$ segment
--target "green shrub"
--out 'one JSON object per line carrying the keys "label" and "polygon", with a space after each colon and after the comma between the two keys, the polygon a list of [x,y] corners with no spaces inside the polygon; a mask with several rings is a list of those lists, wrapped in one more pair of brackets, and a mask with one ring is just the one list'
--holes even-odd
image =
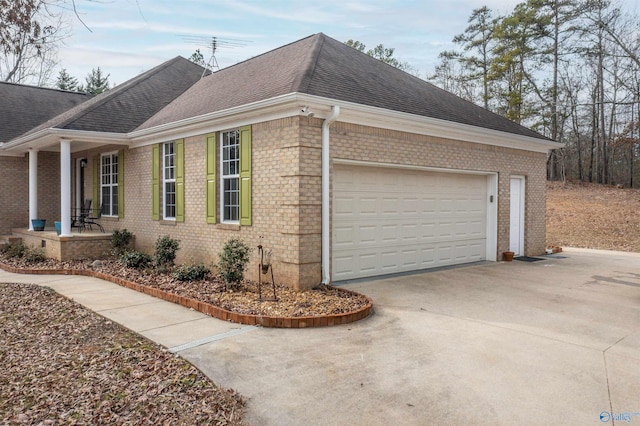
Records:
{"label": "green shrub", "polygon": [[244,279],[244,271],[250,259],[251,249],[247,244],[240,240],[236,239],[232,239],[226,242],[219,256],[218,271],[225,284],[232,288],[236,287]]}
{"label": "green shrub", "polygon": [[145,268],[149,266],[152,262],[152,257],[146,253],[137,251],[126,251],[119,256],[118,262],[123,265],[129,267],[139,269]]}
{"label": "green shrub", "polygon": [[179,248],[179,240],[173,239],[167,235],[158,238],[155,244],[154,261],[156,266],[161,268],[174,266],[173,265],[176,257],[176,253]]}
{"label": "green shrub", "polygon": [[173,275],[175,278],[181,281],[186,282],[201,280],[211,271],[207,267],[202,264],[193,264],[191,265],[181,265],[174,270]]}
{"label": "green shrub", "polygon": [[9,244],[3,249],[3,253],[7,256],[11,258],[23,259],[26,263],[35,263],[46,259],[44,251],[42,248],[33,246],[26,246],[24,243],[21,242],[17,243],[13,243]]}
{"label": "green shrub", "polygon": [[112,233],[110,243],[111,243],[112,253],[115,256],[119,256],[123,254],[128,248],[132,238],[133,234],[126,229],[121,230],[114,230]]}
{"label": "green shrub", "polygon": [[44,251],[41,247],[30,246],[26,248],[24,252],[22,257],[25,262],[29,263],[36,263],[42,261],[46,259]]}

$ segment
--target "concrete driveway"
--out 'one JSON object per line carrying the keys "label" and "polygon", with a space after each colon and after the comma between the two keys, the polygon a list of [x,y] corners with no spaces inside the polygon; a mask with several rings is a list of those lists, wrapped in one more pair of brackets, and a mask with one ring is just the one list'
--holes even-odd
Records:
{"label": "concrete driveway", "polygon": [[538,262],[499,262],[349,284],[345,287],[373,297],[376,313],[364,321],[344,326],[316,329],[289,330],[242,327],[220,336],[219,340],[178,352],[216,382],[235,389],[248,397],[248,420],[254,425],[358,425],[561,424],[565,425],[640,424],[640,255],[572,249]]}
{"label": "concrete driveway", "polygon": [[369,319],[345,326],[297,330],[269,329],[230,323],[94,278],[67,275],[21,275],[0,271],[0,282],[30,282],[47,286],[166,347],[192,362],[219,385],[236,389],[248,398],[248,420],[254,425],[442,425],[481,424],[504,425],[571,425],[640,424],[640,254],[633,254],[572,249],[534,264],[520,261],[492,263],[349,284],[345,287],[373,297],[376,311]]}

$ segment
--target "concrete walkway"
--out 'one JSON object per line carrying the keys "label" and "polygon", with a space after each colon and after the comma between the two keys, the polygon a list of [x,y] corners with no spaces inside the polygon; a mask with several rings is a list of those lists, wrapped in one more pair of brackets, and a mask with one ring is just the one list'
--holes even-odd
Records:
{"label": "concrete walkway", "polygon": [[597,425],[601,424],[640,424],[640,254],[569,249],[562,253],[533,263],[517,261],[485,264],[348,284],[346,288],[367,294],[374,299],[375,315],[363,321],[339,327],[293,330],[269,329],[233,324],[93,278],[73,276],[42,276],[11,274],[0,270],[0,282],[30,282],[47,286],[166,347],[193,363],[218,384],[236,389],[248,398],[248,419],[253,425],[317,425],[528,424]]}

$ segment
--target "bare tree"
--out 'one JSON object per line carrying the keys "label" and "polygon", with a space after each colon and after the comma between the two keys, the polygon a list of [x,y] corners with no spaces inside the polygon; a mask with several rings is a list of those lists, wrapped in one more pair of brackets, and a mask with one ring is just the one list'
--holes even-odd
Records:
{"label": "bare tree", "polygon": [[51,76],[52,71],[57,61],[57,49],[59,44],[70,32],[69,26],[60,7],[61,3],[57,0],[0,0],[0,20],[3,24],[0,28],[0,80],[21,83],[29,82],[39,84],[46,82]]}
{"label": "bare tree", "polygon": [[434,73],[427,75],[426,79],[441,88],[460,97],[472,102],[482,101],[478,95],[478,80],[472,76],[469,76],[465,66],[460,59],[460,53],[453,51],[444,51],[439,54],[440,63],[435,68]]}

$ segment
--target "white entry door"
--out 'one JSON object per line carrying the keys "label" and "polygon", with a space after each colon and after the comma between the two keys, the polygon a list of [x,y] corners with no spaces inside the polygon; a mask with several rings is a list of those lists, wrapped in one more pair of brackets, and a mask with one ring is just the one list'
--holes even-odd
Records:
{"label": "white entry door", "polygon": [[334,168],[333,191],[332,278],[337,281],[487,260],[487,176],[483,175],[347,165],[339,165]]}
{"label": "white entry door", "polygon": [[521,176],[512,176],[510,180],[510,241],[509,250],[515,253],[516,256],[520,255],[524,255],[524,219],[525,179]]}

